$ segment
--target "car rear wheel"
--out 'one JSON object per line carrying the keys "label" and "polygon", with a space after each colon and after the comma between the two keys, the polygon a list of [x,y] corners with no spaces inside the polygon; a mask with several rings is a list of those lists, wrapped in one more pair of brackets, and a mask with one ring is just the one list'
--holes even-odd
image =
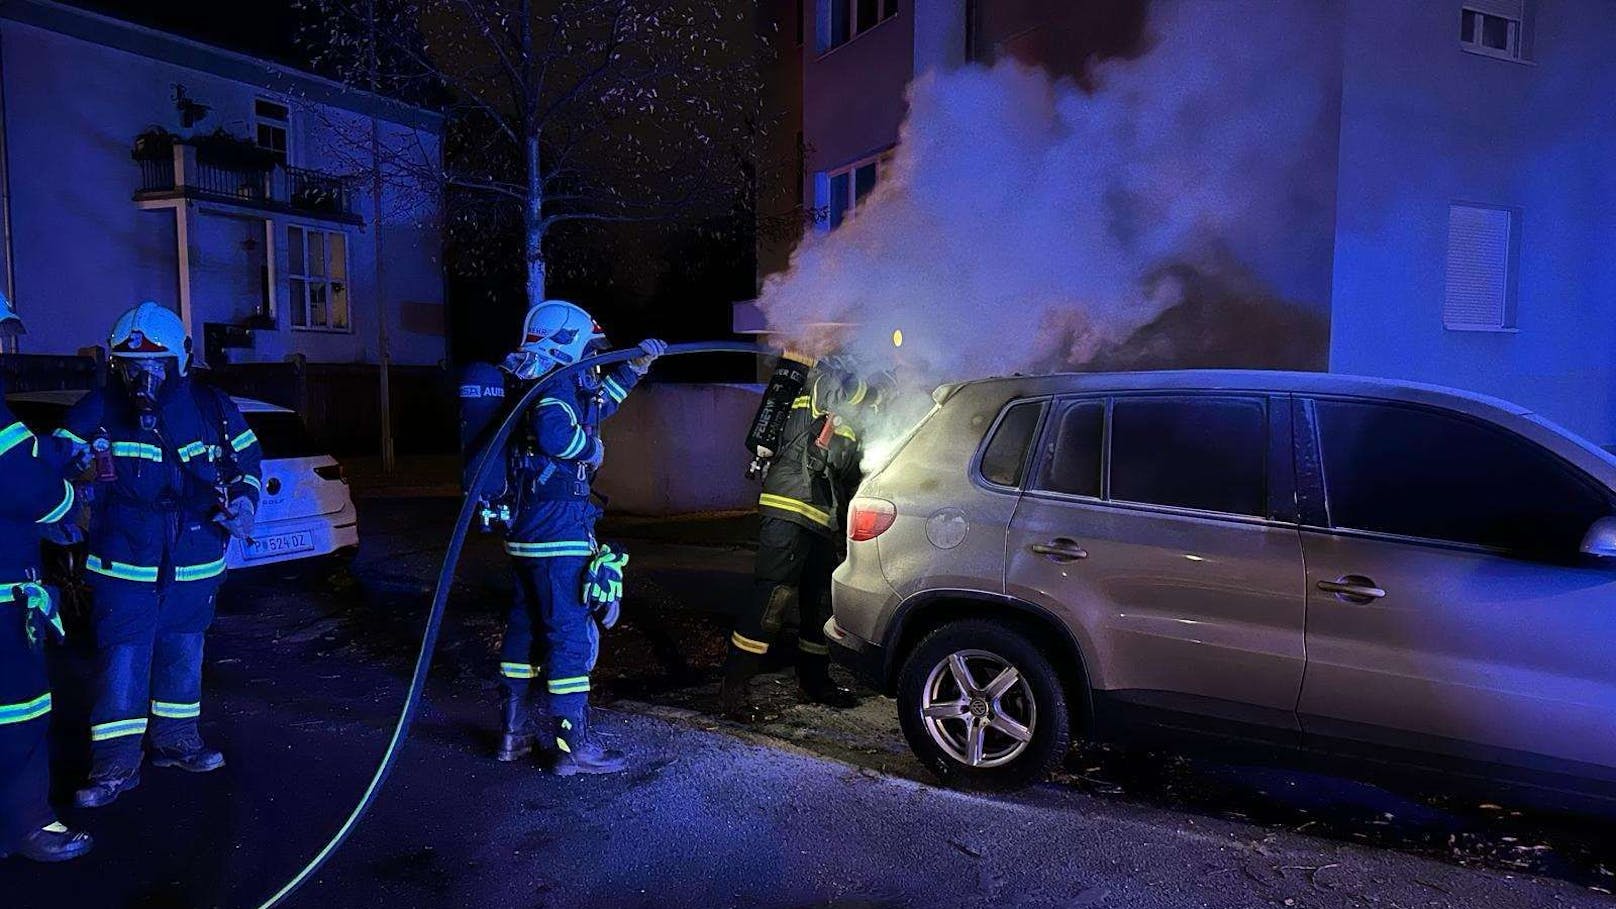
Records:
{"label": "car rear wheel", "polygon": [[1067,692],[1047,655],[1019,632],[986,620],[967,620],[949,623],[928,634],[907,658],[900,673],[897,694],[901,725],[914,753],[948,785],[974,789],[1012,789],[1043,777],[1064,756],[1070,746],[1071,726]]}

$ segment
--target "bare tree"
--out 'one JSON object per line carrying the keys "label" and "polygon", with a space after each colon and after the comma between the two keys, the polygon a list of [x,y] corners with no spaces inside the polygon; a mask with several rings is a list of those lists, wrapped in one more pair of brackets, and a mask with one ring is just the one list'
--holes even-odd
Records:
{"label": "bare tree", "polygon": [[433,104],[447,113],[443,155],[389,154],[389,167],[446,188],[447,227],[462,247],[479,245],[471,236],[519,227],[529,302],[544,298],[549,265],[546,242],[561,225],[693,217],[732,207],[743,186],[759,125],[753,4],[707,0],[299,0],[310,21],[302,35],[318,66],[354,85]]}

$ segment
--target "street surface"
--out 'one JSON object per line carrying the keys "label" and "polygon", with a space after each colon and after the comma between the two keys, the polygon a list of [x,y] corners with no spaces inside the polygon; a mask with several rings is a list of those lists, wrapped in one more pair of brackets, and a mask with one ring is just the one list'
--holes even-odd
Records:
{"label": "street surface", "polygon": [[[1615,907],[1616,839],[1609,821],[1555,817],[1488,794],[1381,787],[1301,772],[1090,747],[1075,752],[1057,779],[1013,796],[970,796],[935,787],[903,746],[890,701],[873,695],[845,714],[794,704],[789,668],[756,682],[781,719],[749,731],[716,719],[716,676],[728,620],[749,587],[748,520],[615,521],[602,530],[632,552],[625,626],[608,637],[597,680],[603,733],[635,759],[622,777],[557,779],[526,765],[488,759],[495,716],[495,650],[507,584],[499,547],[481,537],[469,547],[420,720],[390,783],[347,847],[290,904],[301,907],[940,907]],[[317,851],[358,799],[392,728],[416,649],[430,585],[457,502],[442,497],[362,500],[359,557],[261,568],[232,576],[209,645],[203,729],[230,759],[223,772],[197,777],[147,768],[142,786],[101,812],[66,811],[99,838],[91,858],[59,867],[0,861],[0,907],[252,907]],[[57,661],[58,802],[65,805],[83,768],[86,654],[72,650]]]}

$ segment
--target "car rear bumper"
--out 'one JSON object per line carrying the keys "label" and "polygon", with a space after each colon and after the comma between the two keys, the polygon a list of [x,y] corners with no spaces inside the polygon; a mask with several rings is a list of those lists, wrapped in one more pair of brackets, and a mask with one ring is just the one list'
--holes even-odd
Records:
{"label": "car rear bumper", "polygon": [[262,540],[294,534],[308,533],[311,547],[248,559],[246,547],[238,540],[231,540],[226,556],[228,567],[232,569],[250,568],[301,559],[315,558],[358,545],[357,516],[354,506],[350,501],[340,510],[332,514],[262,523],[256,526],[253,533],[255,539]]}
{"label": "car rear bumper", "polygon": [[827,643],[833,659],[853,673],[864,685],[879,691],[885,691],[885,653],[881,646],[865,640],[841,628],[834,617],[826,622],[824,629]]}

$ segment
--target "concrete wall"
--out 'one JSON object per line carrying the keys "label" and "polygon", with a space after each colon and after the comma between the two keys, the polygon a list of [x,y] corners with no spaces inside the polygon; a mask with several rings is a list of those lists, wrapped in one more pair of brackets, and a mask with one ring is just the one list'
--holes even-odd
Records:
{"label": "concrete wall", "polygon": [[[1609,0],[1540,0],[1535,5],[1534,62],[1522,63],[1468,54],[1459,48],[1457,4],[1353,1],[1347,14],[1331,369],[1429,381],[1492,393],[1533,408],[1602,444],[1616,442],[1616,178],[1616,124],[1610,116],[1616,92],[1616,55],[1610,54]],[[1449,205],[1456,202],[1518,208],[1521,214],[1516,332],[1451,331],[1442,323]]]}
{"label": "concrete wall", "polygon": [[750,460],[743,443],[761,397],[762,386],[703,384],[651,384],[637,388],[617,414],[603,425],[606,457],[595,487],[610,499],[610,509],[619,513],[655,515],[748,509],[755,507],[760,488],[744,476]]}
{"label": "concrete wall", "polygon": [[[812,28],[805,37],[803,127],[809,150],[804,198],[813,198],[812,174],[837,168],[885,149],[895,143],[905,110],[904,91],[914,72],[914,15],[912,2],[901,2],[895,15],[844,44],[819,54],[820,43]],[[804,0],[821,9],[828,0]],[[814,21],[822,24],[826,17],[820,14]]]}
{"label": "concrete wall", "polygon": [[[14,240],[15,299],[31,321],[23,352],[59,354],[100,343],[118,312],[148,298],[178,310],[181,256],[176,244],[176,210],[143,211],[130,197],[139,188],[140,170],[129,154],[135,136],[153,126],[184,134],[172,92],[183,84],[187,97],[212,108],[193,131],[248,133],[255,97],[278,97],[294,109],[293,165],[339,174],[356,174],[353,137],[368,136],[370,118],[309,100],[292,77],[279,78],[264,65],[262,86],[9,18],[0,18],[0,59],[3,63],[6,141]],[[258,213],[197,201],[173,203],[186,206],[194,333],[200,352],[203,321],[235,321],[261,300],[262,256],[272,251],[276,297],[285,301],[285,227],[296,222],[346,232],[354,329],[343,334],[293,331],[283,304],[277,328],[257,333],[253,350],[231,352],[239,360],[278,360],[295,351],[324,362],[375,362],[378,307],[388,314],[395,362],[432,365],[445,357],[436,196],[378,210],[387,268],[378,294],[375,269],[378,207],[368,198],[369,183],[361,180],[357,213],[365,220],[362,228],[293,215]],[[196,54],[199,62],[219,53],[147,31],[136,35],[155,48]],[[432,134],[384,122],[396,142],[406,133],[430,156],[438,154]],[[22,6],[71,25],[84,15],[30,2]],[[109,35],[122,35],[127,27],[102,19],[84,20]],[[248,237],[257,237],[256,251],[241,246]]]}

